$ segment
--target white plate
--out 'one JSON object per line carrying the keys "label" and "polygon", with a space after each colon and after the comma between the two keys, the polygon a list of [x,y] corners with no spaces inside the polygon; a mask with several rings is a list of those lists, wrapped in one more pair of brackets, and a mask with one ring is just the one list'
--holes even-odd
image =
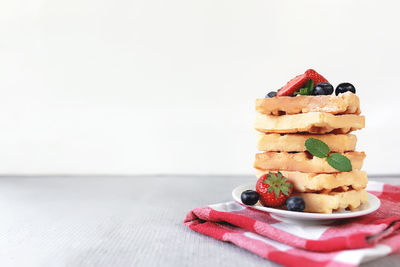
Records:
{"label": "white plate", "polygon": [[[297,212],[267,207],[262,206],[259,202],[255,205],[250,207],[259,210],[271,213],[271,217],[272,216],[280,220],[287,221],[297,221],[301,220],[306,221],[316,221],[333,220],[357,217],[372,213],[377,210],[380,206],[380,200],[375,196],[367,192],[368,196],[368,202],[362,205],[353,211],[348,211],[344,210],[332,213],[332,214],[315,213],[303,212]],[[255,184],[247,184],[236,187],[232,192],[232,195],[235,201],[243,204],[241,200],[241,193],[246,190],[255,190]]]}

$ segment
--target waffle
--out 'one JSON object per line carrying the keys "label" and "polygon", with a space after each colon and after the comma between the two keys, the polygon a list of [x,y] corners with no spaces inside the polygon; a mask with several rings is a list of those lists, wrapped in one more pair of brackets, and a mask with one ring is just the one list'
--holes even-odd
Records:
{"label": "waffle", "polygon": [[256,102],[256,110],[260,113],[268,115],[274,115],[295,114],[313,112],[324,112],[334,114],[360,114],[360,102],[358,97],[352,93],[348,92],[337,96],[328,95],[314,96],[300,96],[294,97],[288,96],[257,99]]}
{"label": "waffle", "polygon": [[[350,189],[360,190],[365,188],[368,182],[367,176],[366,172],[362,171],[341,172],[329,174],[308,173],[304,173],[295,171],[281,171],[282,175],[292,182],[294,186],[294,190],[298,192],[311,192],[328,193],[333,191],[337,191],[337,189],[341,188],[341,191],[347,191]],[[263,170],[258,169],[256,174],[258,178],[265,174],[269,174],[269,171]]]}
{"label": "waffle", "polygon": [[364,128],[365,124],[365,120],[364,116],[352,115],[334,115],[329,113],[315,112],[308,113],[305,113],[292,115],[272,116],[274,115],[257,114],[255,122],[255,129],[261,132],[270,133],[295,133],[304,132],[320,134],[325,133],[332,133],[343,134]]}
{"label": "waffle", "polygon": [[[291,153],[285,152],[264,152],[256,154],[255,162],[254,167],[258,169],[275,171],[277,170],[292,171],[296,171],[310,173],[335,173],[339,172],[339,171],[330,166],[325,159],[315,157],[310,154],[306,152]],[[363,164],[363,161],[365,157],[365,152],[345,152],[344,155],[349,158],[351,162],[353,170],[360,170]]]}
{"label": "waffle", "polygon": [[307,150],[305,146],[305,141],[309,138],[315,138],[320,140],[326,143],[329,147],[331,151],[335,152],[339,152],[354,151],[356,146],[356,142],[357,140],[356,136],[351,134],[343,135],[328,134],[326,135],[311,135],[289,134],[285,135],[275,134],[267,134],[261,133],[258,138],[257,146],[260,151],[275,151],[298,152],[303,152]]}
{"label": "waffle", "polygon": [[297,195],[303,198],[306,204],[305,210],[303,210],[307,212],[324,213],[332,213],[332,211],[338,211],[344,209],[348,209],[353,210],[357,208],[362,204],[368,202],[368,196],[365,190],[352,190],[345,192],[333,192],[328,194],[306,193],[296,193],[293,195]]}

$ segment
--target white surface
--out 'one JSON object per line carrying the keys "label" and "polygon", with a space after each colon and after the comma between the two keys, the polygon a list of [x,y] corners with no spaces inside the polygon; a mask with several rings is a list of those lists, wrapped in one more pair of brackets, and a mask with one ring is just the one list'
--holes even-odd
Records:
{"label": "white surface", "polygon": [[[375,196],[367,192],[368,196],[368,202],[360,206],[354,211],[349,211],[343,210],[329,214],[316,213],[302,212],[295,212],[286,210],[267,207],[262,206],[258,201],[252,208],[263,211],[271,213],[271,217],[274,215],[280,219],[283,219],[287,221],[292,220],[292,222],[296,223],[298,219],[302,223],[309,221],[333,220],[338,219],[350,218],[362,216],[373,212],[379,208],[380,204],[380,200]],[[232,195],[233,199],[238,202],[242,203],[241,198],[241,192],[248,190],[255,190],[255,183],[251,183],[238,186],[232,190]]]}
{"label": "white surface", "polygon": [[335,85],[342,81],[350,81],[356,85],[368,127],[359,133],[359,150],[366,150],[365,169],[370,173],[400,173],[400,164],[392,164],[398,157],[400,124],[398,118],[400,39],[398,32],[400,2],[394,1],[364,0],[344,1],[330,0],[326,1],[310,0],[297,1],[277,0],[270,1],[214,0],[195,1],[175,0],[120,0],[116,1],[96,0],[19,0],[0,2],[0,163],[0,173],[201,173],[251,173],[257,133],[252,128],[254,113],[254,99],[280,87],[291,78],[310,67],[317,69]]}

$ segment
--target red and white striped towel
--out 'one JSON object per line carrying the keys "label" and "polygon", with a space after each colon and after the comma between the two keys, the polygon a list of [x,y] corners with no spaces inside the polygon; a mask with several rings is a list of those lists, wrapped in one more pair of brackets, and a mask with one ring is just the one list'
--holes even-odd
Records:
{"label": "red and white striped towel", "polygon": [[400,186],[396,186],[370,181],[366,190],[379,197],[381,201],[381,207],[373,213],[362,217],[344,220],[340,220],[329,225],[299,225],[282,222],[271,217],[268,213],[249,208],[236,202],[222,203],[194,209],[187,214],[184,224],[193,230],[219,240],[232,243],[265,258],[287,266],[356,266],[361,263],[391,254],[400,253]]}

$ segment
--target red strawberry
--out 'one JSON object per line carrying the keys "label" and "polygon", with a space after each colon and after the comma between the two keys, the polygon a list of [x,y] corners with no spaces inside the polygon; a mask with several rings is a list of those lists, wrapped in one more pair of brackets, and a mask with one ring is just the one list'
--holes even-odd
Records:
{"label": "red strawberry", "polygon": [[276,96],[293,96],[293,94],[301,88],[305,86],[306,82],[311,79],[313,79],[315,85],[321,82],[328,82],[325,78],[314,70],[312,69],[308,69],[304,74],[296,76],[296,77],[291,80],[277,92]]}
{"label": "red strawberry", "polygon": [[264,206],[273,207],[277,207],[282,206],[291,195],[293,191],[293,185],[289,182],[287,178],[283,177],[279,171],[276,173],[269,172],[258,179],[256,186],[256,190],[260,196],[259,202]]}
{"label": "red strawberry", "polygon": [[307,75],[307,80],[309,79],[313,79],[314,81],[314,85],[315,85],[321,82],[329,82],[325,78],[314,70],[312,69],[308,69],[305,73],[306,77]]}
{"label": "red strawberry", "polygon": [[297,91],[305,85],[308,79],[305,73],[297,76],[291,80],[284,86],[280,89],[278,91],[276,96],[291,96]]}

